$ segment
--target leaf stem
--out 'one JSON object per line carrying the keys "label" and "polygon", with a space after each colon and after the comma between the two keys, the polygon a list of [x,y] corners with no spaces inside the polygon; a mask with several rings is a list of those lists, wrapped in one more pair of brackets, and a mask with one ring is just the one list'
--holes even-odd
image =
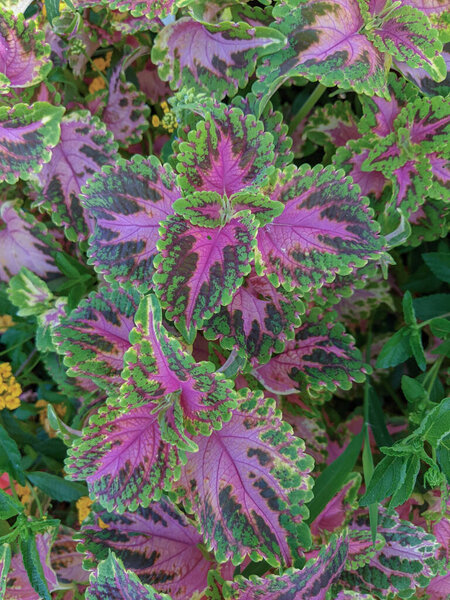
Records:
{"label": "leaf stem", "polygon": [[18,377],[27,365],[37,353],[37,349],[35,348],[34,348],[26,359],[14,374],[14,377]]}
{"label": "leaf stem", "polygon": [[294,132],[297,127],[301,122],[309,113],[323,94],[326,88],[327,87],[319,83],[318,83],[308,98],[291,121],[288,132],[290,136]]}

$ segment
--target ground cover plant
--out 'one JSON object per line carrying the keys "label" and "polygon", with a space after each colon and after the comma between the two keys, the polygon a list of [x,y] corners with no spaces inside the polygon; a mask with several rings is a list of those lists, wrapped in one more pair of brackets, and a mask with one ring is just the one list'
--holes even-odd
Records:
{"label": "ground cover plant", "polygon": [[450,593],[450,400],[447,396],[450,321],[450,256],[447,243],[450,157],[449,5],[443,0],[66,0],[0,0],[0,596],[8,600],[146,599],[151,600],[448,600]]}

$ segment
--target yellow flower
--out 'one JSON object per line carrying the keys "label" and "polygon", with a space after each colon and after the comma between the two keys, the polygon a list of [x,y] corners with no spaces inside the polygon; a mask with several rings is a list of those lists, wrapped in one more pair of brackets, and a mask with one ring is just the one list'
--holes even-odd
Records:
{"label": "yellow flower", "polygon": [[12,373],[11,366],[9,363],[0,363],[0,410],[7,408],[11,411],[20,406],[20,396],[22,392],[22,389],[20,385],[16,380]]}
{"label": "yellow flower", "polygon": [[103,519],[98,518],[98,525],[101,529],[105,529],[109,528],[109,524],[108,524],[101,520]]}
{"label": "yellow flower", "polygon": [[89,91],[91,94],[95,92],[106,88],[106,83],[102,76],[100,76],[93,79],[89,86]]}
{"label": "yellow flower", "polygon": [[0,315],[0,333],[5,333],[10,327],[14,326],[14,322],[11,316],[7,314],[5,315]]}
{"label": "yellow flower", "polygon": [[177,120],[175,115],[173,112],[169,111],[170,112],[166,112],[162,120],[162,125],[164,129],[166,129],[170,134],[174,131],[177,126]]}
{"label": "yellow flower", "polygon": [[20,499],[21,503],[25,505],[26,504],[31,500],[31,491],[28,485],[23,486],[17,483],[15,485],[15,489]]}
{"label": "yellow flower", "polygon": [[160,120],[158,116],[156,114],[152,116],[152,123],[153,127],[158,128],[160,124]]}
{"label": "yellow flower", "polygon": [[169,108],[167,102],[165,101],[163,101],[160,105],[162,109],[165,114],[169,112]]}
{"label": "yellow flower", "polygon": [[106,53],[105,58],[101,57],[97,58],[93,60],[93,63],[97,70],[103,72],[105,71],[107,67],[109,67],[111,63],[112,51],[110,51]]}
{"label": "yellow flower", "polygon": [[76,507],[78,512],[78,519],[81,524],[87,517],[90,513],[91,508],[93,501],[87,496],[78,499],[76,503]]}

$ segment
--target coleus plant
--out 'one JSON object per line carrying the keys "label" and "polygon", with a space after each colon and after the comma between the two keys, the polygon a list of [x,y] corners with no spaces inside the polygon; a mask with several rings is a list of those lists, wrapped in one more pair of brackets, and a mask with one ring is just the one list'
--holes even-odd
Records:
{"label": "coleus plant", "polygon": [[[448,562],[449,406],[439,379],[450,331],[444,284],[450,280],[448,255],[437,240],[447,232],[450,115],[444,46],[449,36],[444,4],[414,0],[134,1],[72,0],[65,3],[0,1],[0,245],[0,304],[10,320],[1,341],[20,383],[30,394],[16,411],[0,413],[1,462],[11,487],[1,492],[0,589],[11,600],[19,589],[28,598],[196,599],[393,600],[414,597],[442,600]],[[388,422],[374,387],[384,386],[401,415]],[[59,525],[75,526],[73,511],[66,519],[59,503],[80,501],[77,533]],[[431,518],[414,515],[411,504],[415,489]],[[2,394],[16,385],[2,366]],[[412,283],[407,279],[417,257],[422,263]],[[433,298],[413,298],[430,284]],[[42,513],[52,499],[54,520]],[[431,245],[421,254],[413,254],[424,240]],[[393,338],[380,322],[399,329]],[[80,510],[93,503],[88,517]]]}

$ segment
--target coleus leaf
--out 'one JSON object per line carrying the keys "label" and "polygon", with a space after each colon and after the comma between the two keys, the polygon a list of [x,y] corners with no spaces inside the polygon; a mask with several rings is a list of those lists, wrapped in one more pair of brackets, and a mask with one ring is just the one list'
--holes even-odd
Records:
{"label": "coleus leaf", "polygon": [[330,156],[335,153],[336,148],[345,145],[348,140],[355,139],[360,137],[357,124],[357,119],[351,108],[351,104],[347,101],[338,101],[333,104],[327,104],[323,107],[318,107],[308,119],[302,134],[312,141],[324,147],[326,157]]}
{"label": "coleus leaf", "polygon": [[207,574],[213,563],[201,552],[198,546],[202,542],[202,538],[192,522],[166,498],[162,497],[157,503],[152,503],[146,508],[139,507],[137,512],[120,515],[103,511],[93,513],[94,518],[83,525],[80,534],[83,541],[80,551],[85,554],[84,567],[89,569],[108,556],[109,548],[124,564],[125,568],[131,569],[143,583],[154,585],[159,592],[167,592],[174,600],[194,597],[196,593],[201,594],[207,586]]}
{"label": "coleus leaf", "polygon": [[47,75],[51,68],[51,63],[49,59],[50,51],[49,45],[45,43],[45,33],[36,29],[34,21],[25,19],[20,13],[16,17],[3,8],[0,18],[0,44],[2,51],[0,57],[0,94],[7,92],[10,87],[17,88],[22,88],[35,85]]}
{"label": "coleus leaf", "polygon": [[158,67],[161,79],[170,83],[171,88],[176,90],[183,86],[214,91],[215,97],[220,99],[227,95],[234,96],[239,88],[245,87],[249,77],[253,74],[258,57],[277,50],[284,44],[284,37],[280,32],[266,27],[252,26],[244,22],[222,21],[218,23],[198,22],[186,16],[168,25],[157,34],[151,54],[152,60]]}
{"label": "coleus leaf", "polygon": [[[273,137],[274,153],[274,166],[278,168],[283,168],[292,162],[293,158],[293,153],[291,152],[292,140],[288,135],[288,126],[284,122],[284,118],[281,112],[274,110],[272,103],[268,102],[260,116],[259,119],[264,125],[264,131],[271,133]],[[236,96],[232,99],[231,104],[238,107],[246,114],[255,114],[257,111],[257,98],[252,94],[248,94],[244,97]]]}
{"label": "coleus leaf", "polygon": [[157,404],[144,401],[134,406],[130,404],[127,408],[110,405],[99,409],[98,413],[92,416],[87,427],[83,431],[83,436],[69,449],[66,461],[66,472],[69,478],[75,480],[86,480],[91,497],[97,499],[108,511],[115,510],[121,513],[128,511],[136,511],[138,507],[147,507],[153,498],[159,499],[164,489],[170,487],[172,480],[179,478],[181,462],[186,460],[184,453],[175,447],[163,442],[158,421]]}
{"label": "coleus leaf", "polygon": [[111,1],[103,3],[108,5],[111,9],[120,11],[121,12],[129,11],[134,17],[146,16],[150,21],[157,18],[162,19],[168,16],[176,6],[176,0],[155,0],[151,2],[144,2],[141,0],[111,0]]}
{"label": "coleus leaf", "polygon": [[277,20],[271,27],[279,31],[288,38],[289,44],[281,51],[271,54],[257,69],[258,80],[253,89],[256,95],[269,97],[288,78],[300,75],[312,80],[319,80],[323,85],[340,87],[362,93],[386,96],[385,78],[388,68],[387,60],[360,31],[364,24],[357,1],[352,0],[342,3],[333,0],[309,1],[298,4],[287,1],[278,3],[273,10],[273,17]]}
{"label": "coleus leaf", "polygon": [[0,252],[0,280],[8,282],[12,276],[17,274],[22,266],[28,269],[38,276],[47,280],[53,277],[59,272],[55,262],[55,256],[61,249],[59,245],[49,233],[45,225],[36,219],[32,214],[14,206],[14,202],[7,201],[0,204],[0,243],[1,247],[9,250]]}
{"label": "coleus leaf", "polygon": [[210,116],[197,124],[196,128],[188,133],[187,140],[179,145],[177,169],[180,174],[177,181],[185,193],[200,191],[210,191],[229,197],[247,187],[260,182],[263,177],[273,171],[274,151],[272,134],[265,132],[263,123],[250,114],[245,114],[238,108],[225,106],[221,104],[214,108]]}
{"label": "coleus leaf", "polygon": [[146,159],[136,154],[130,161],[119,159],[114,167],[107,166],[90,180],[83,189],[82,203],[89,215],[95,218],[96,224],[94,232],[90,239],[89,255],[91,264],[110,282],[117,281],[126,287],[137,284],[144,292],[150,287],[153,270],[153,260],[157,252],[156,243],[159,237],[158,229],[160,222],[173,212],[171,204],[182,195],[175,183],[175,176],[169,165],[162,166],[157,158],[153,156]]}
{"label": "coleus leaf", "polygon": [[241,398],[230,422],[209,437],[196,438],[199,449],[189,460],[183,469],[177,489],[178,496],[185,504],[187,511],[197,514],[200,529],[208,548],[214,550],[217,560],[223,562],[230,558],[233,564],[240,564],[248,554],[252,560],[266,559],[271,565],[289,565],[298,558],[299,547],[306,547],[309,543],[309,530],[302,521],[308,516],[304,505],[312,496],[310,489],[311,480],[308,474],[311,470],[313,461],[304,451],[304,442],[293,436],[291,427],[280,419],[281,415],[276,409],[274,401],[263,398],[262,394],[252,394],[247,390],[241,390]]}
{"label": "coleus leaf", "polygon": [[43,164],[49,162],[51,155],[50,150],[58,143],[60,135],[60,122],[64,111],[63,107],[53,106],[46,102],[36,102],[31,105],[20,103],[11,108],[0,105],[0,181],[5,181],[10,184],[15,183],[19,178],[27,180],[31,174],[40,170]]}
{"label": "coleus leaf", "polygon": [[[163,429],[163,440],[186,447],[184,443],[188,442],[187,449],[192,449],[185,435],[183,423],[188,426],[191,433],[209,435],[212,429],[220,429],[222,422],[231,419],[231,409],[236,406],[235,394],[231,389],[232,384],[220,373],[215,373],[215,366],[209,362],[196,363],[191,355],[184,351],[179,341],[170,336],[162,324],[162,310],[154,295],[150,295],[143,298],[135,317],[136,327],[129,336],[132,346],[125,355],[126,367],[121,375],[125,382],[121,389],[121,405],[135,404],[143,400],[152,401],[161,408],[160,422]],[[167,427],[163,427],[163,420],[167,421]],[[181,413],[181,425],[178,417]]]}
{"label": "coleus leaf", "polygon": [[252,374],[271,392],[277,394],[288,394],[298,392],[298,390],[305,391],[313,395],[322,390],[335,391],[337,387],[348,390],[351,386],[353,380],[359,383],[365,380],[366,367],[362,363],[360,351],[354,347],[354,339],[346,333],[342,324],[336,321],[336,314],[332,311],[323,312],[323,309],[313,308],[305,314],[304,321],[297,331],[294,339],[287,342],[285,349],[281,354],[274,355],[267,364],[255,367]]}
{"label": "coleus leaf", "polygon": [[446,73],[446,67],[445,62],[441,55],[442,45],[437,31],[432,26],[427,16],[420,10],[400,1],[400,5],[394,8],[389,0],[358,0],[365,24],[363,30],[364,34],[380,52],[388,53],[395,59],[406,62],[412,67],[422,67],[428,71],[432,77],[438,81],[444,80]]}
{"label": "coleus leaf", "polygon": [[300,325],[300,316],[304,311],[304,306],[299,298],[272,286],[265,276],[260,277],[253,271],[245,280],[234,296],[230,304],[221,308],[219,312],[205,323],[205,338],[212,340],[218,338],[223,348],[243,351],[245,356],[254,364],[267,362],[273,352],[280,352],[284,349],[286,340],[291,339],[294,335],[294,329]]}
{"label": "coleus leaf", "polygon": [[319,164],[312,169],[307,165],[303,165],[298,169],[292,166],[287,168],[270,191],[270,197],[285,204],[284,212],[269,224],[259,229],[257,239],[259,251],[256,266],[258,274],[266,273],[273,286],[283,285],[288,291],[294,289],[305,292],[326,283],[331,283],[336,275],[346,275],[356,268],[364,266],[368,260],[377,258],[382,248],[376,232],[378,226],[370,220],[371,213],[367,205],[367,200],[360,196],[358,187],[354,186],[349,179],[343,176],[343,171],[337,171],[329,166],[324,168]]}
{"label": "coleus leaf", "polygon": [[90,583],[89,587],[86,591],[86,600],[119,600],[171,600],[169,596],[165,594],[159,594],[150,586],[141,583],[138,577],[131,571],[125,569],[121,560],[115,557],[113,553],[110,553],[107,559],[103,560],[99,565],[97,571],[90,576]]}
{"label": "coleus leaf", "polygon": [[269,598],[273,600],[325,600],[326,593],[338,576],[345,565],[348,547],[348,542],[345,537],[332,536],[327,546],[323,547],[317,557],[309,560],[302,570],[290,568],[281,575],[270,575],[265,578],[251,576],[250,580],[239,576],[234,583],[226,583],[224,590],[224,597],[231,600],[253,600],[257,598]]}
{"label": "coleus leaf", "polygon": [[96,112],[107,127],[113,134],[117,142],[122,146],[127,147],[132,144],[139,142],[148,126],[147,117],[150,111],[146,103],[145,95],[137,90],[133,84],[121,78],[123,66],[120,62],[114,70],[111,76],[108,90],[90,103],[92,110],[96,105]]}
{"label": "coleus leaf", "polygon": [[140,294],[132,288],[128,291],[103,286],[97,292],[93,292],[78,305],[66,318],[62,318],[59,325],[55,327],[53,333],[58,353],[64,356],[64,363],[68,368],[69,376],[88,378],[102,389],[114,392],[123,382],[121,376],[124,354],[130,348],[129,335],[134,326],[134,316],[140,303]]}
{"label": "coleus leaf", "polygon": [[[349,565],[347,569],[341,574],[340,581],[345,588],[364,593],[370,593],[377,597],[390,600],[398,597],[404,599],[413,597],[417,588],[425,587],[432,577],[436,574],[438,562],[435,556],[438,545],[435,537],[409,522],[401,520],[395,512],[388,514],[384,511],[380,511],[378,517],[378,524],[377,531],[385,540],[384,546],[370,558],[369,563],[359,568],[353,568]],[[368,519],[364,514],[355,518],[351,529],[361,531],[371,531]]]}
{"label": "coleus leaf", "polygon": [[113,163],[117,160],[117,144],[112,140],[112,135],[96,117],[92,117],[88,111],[75,111],[63,117],[61,124],[61,135],[59,143],[53,150],[51,159],[35,177],[39,185],[38,198],[33,204],[48,212],[56,225],[65,227],[66,236],[72,241],[85,240],[94,229],[94,222],[80,203],[80,195],[81,187],[86,184],[87,180],[105,165]]}
{"label": "coleus leaf", "polygon": [[[432,96],[436,95],[447,96],[450,91],[450,42],[447,42],[443,48],[442,56],[447,67],[447,77],[441,82],[434,81],[426,70],[422,68],[416,68],[410,67],[407,63],[399,61],[395,61],[395,66],[406,78],[417,86],[425,95]],[[441,5],[438,1],[436,8],[440,6],[444,11],[448,10],[444,1]]]}
{"label": "coleus leaf", "polygon": [[161,237],[157,244],[160,253],[155,260],[156,272],[153,279],[156,293],[166,311],[167,318],[173,320],[188,342],[193,341],[196,329],[201,328],[206,320],[220,310],[220,306],[230,303],[234,294],[243,283],[243,277],[250,272],[256,245],[257,224],[249,211],[242,211],[234,216],[219,229],[214,229],[191,224],[178,215],[168,217],[161,227]]}
{"label": "coleus leaf", "polygon": [[201,225],[208,228],[221,227],[233,216],[243,210],[250,210],[259,226],[269,223],[285,209],[282,203],[271,199],[258,191],[255,186],[236,193],[230,197],[226,195],[222,196],[218,193],[205,191],[195,192],[175,201],[172,209],[178,214],[188,220],[194,225]]}
{"label": "coleus leaf", "polygon": [[87,582],[88,578],[88,572],[82,568],[82,563],[83,557],[81,553],[77,552],[77,543],[74,537],[77,532],[67,527],[61,527],[51,549],[51,564],[57,576],[58,582],[62,584],[71,584],[75,582]]}

